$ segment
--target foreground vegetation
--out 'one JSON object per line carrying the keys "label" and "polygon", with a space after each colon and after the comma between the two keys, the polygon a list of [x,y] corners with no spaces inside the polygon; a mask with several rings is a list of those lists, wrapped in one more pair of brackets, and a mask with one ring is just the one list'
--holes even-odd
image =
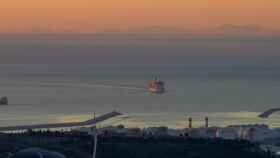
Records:
{"label": "foreground vegetation", "polygon": [[[108,137],[99,135],[97,153],[97,158],[187,158],[244,158],[270,158],[274,157],[271,153],[261,150],[258,144],[254,144],[244,140],[234,140],[212,139],[194,139],[186,137],[134,137],[112,136]],[[6,158],[8,152],[12,153],[30,147],[38,147],[56,151],[66,155],[67,158],[87,158],[91,157],[93,145],[93,137],[79,133],[51,132],[28,132],[28,133],[1,135],[0,138],[0,158]]]}

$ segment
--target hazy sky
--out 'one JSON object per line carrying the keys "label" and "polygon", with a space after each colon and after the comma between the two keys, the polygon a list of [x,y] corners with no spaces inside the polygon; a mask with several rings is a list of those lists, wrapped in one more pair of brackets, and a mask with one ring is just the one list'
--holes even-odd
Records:
{"label": "hazy sky", "polygon": [[[91,36],[87,37],[74,36],[69,38],[65,36],[45,37],[37,36],[31,37],[27,36],[5,36],[0,33],[0,64],[43,63],[49,63],[124,64],[230,64],[278,64],[280,60],[279,48],[280,12],[280,0],[0,0],[0,32],[4,33],[35,32],[84,32],[82,33],[118,30],[146,30],[150,31],[166,28],[202,32],[206,30],[214,32],[229,33],[225,38],[216,39],[216,35],[209,37],[200,35],[198,39],[190,34],[176,34],[176,36],[157,34],[126,35],[116,34]],[[263,34],[267,36],[253,36]]]}
{"label": "hazy sky", "polygon": [[244,25],[254,25],[272,29],[276,29],[280,28],[280,21],[278,20],[280,16],[280,0],[0,0],[0,32],[69,32],[93,32],[106,30],[139,28],[149,26],[169,26],[189,29],[210,28],[225,24]]}
{"label": "hazy sky", "polygon": [[73,35],[64,35],[15,35],[4,35],[0,36],[0,64],[215,64],[274,64],[280,64],[280,46],[279,48],[280,38],[268,38],[230,37],[224,38],[208,37],[204,37],[192,39],[175,36],[176,37],[166,36],[140,36],[111,35],[91,35],[87,36]]}

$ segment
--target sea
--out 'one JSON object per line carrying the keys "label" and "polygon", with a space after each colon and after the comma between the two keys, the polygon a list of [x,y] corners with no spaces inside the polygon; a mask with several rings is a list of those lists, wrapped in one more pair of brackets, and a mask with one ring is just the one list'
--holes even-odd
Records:
{"label": "sea", "polygon": [[[129,127],[136,127],[167,126],[171,128],[183,128],[187,127],[189,117],[193,117],[193,126],[199,127],[204,125],[204,118],[208,116],[210,126],[223,126],[249,124],[266,124],[273,128],[280,127],[280,116],[276,113],[266,120],[258,117],[260,113],[270,108],[280,108],[280,65],[158,65],[61,65],[57,64],[53,65],[0,65],[0,96],[7,96],[9,100],[9,105],[4,105],[0,106],[0,126],[7,126],[48,123],[81,121],[91,119],[94,114],[99,115],[115,110],[125,115],[98,124],[102,127],[122,124]],[[166,83],[166,93],[162,94],[153,94],[147,91],[147,84],[156,76]]]}

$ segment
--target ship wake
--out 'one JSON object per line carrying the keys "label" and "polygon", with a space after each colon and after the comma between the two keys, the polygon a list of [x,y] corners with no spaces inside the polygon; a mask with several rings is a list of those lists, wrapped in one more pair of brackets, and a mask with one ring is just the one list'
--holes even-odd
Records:
{"label": "ship wake", "polygon": [[61,83],[53,82],[55,83],[47,82],[21,82],[16,82],[19,84],[29,85],[33,86],[48,87],[65,87],[82,88],[99,88],[116,89],[123,89],[132,90],[143,91],[147,91],[147,89],[143,86],[128,85],[124,85],[106,84],[88,83],[66,83]]}

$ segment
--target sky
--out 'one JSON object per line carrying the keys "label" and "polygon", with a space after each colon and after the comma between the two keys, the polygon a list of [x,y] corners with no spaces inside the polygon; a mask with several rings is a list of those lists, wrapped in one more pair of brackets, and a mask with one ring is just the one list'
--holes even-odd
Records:
{"label": "sky", "polygon": [[97,32],[109,30],[128,29],[132,29],[150,26],[159,26],[179,28],[183,28],[189,30],[194,30],[212,28],[225,24],[258,26],[273,30],[280,29],[280,21],[278,20],[280,16],[280,0],[168,0],[79,0],[0,0],[0,32],[13,32],[11,33],[21,32]]}
{"label": "sky", "polygon": [[[278,64],[280,60],[280,49],[279,45],[280,37],[280,0],[0,0],[0,64]],[[135,32],[148,31],[148,34],[86,34],[90,33],[110,33],[115,31],[130,31]],[[164,31],[179,31],[179,34],[149,34],[157,30]],[[86,33],[84,34],[35,34],[31,33]],[[192,33],[203,33],[198,36]],[[18,35],[17,33],[28,33]],[[213,33],[209,35],[204,33]]]}

